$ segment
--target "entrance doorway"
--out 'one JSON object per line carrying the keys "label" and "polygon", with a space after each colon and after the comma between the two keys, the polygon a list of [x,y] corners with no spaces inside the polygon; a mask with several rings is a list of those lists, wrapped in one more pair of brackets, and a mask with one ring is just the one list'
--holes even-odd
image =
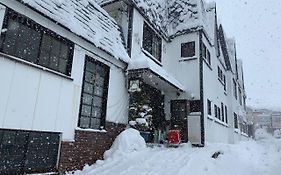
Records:
{"label": "entrance doorway", "polygon": [[181,133],[182,142],[188,142],[188,122],[187,117],[189,108],[188,101],[186,100],[172,100],[171,103],[171,129],[180,129]]}

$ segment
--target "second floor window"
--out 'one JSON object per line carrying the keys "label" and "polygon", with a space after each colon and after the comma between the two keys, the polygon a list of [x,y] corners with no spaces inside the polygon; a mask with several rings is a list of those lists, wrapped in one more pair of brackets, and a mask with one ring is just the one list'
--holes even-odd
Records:
{"label": "second floor window", "polygon": [[38,65],[43,66],[66,75],[70,75],[71,71],[73,50],[73,43],[68,40],[41,26],[30,19],[13,11],[8,9],[6,14],[2,31],[0,39],[0,51],[6,54],[8,54]]}
{"label": "second floor window", "polygon": [[237,84],[233,78],[233,91],[235,99],[237,100]]}
{"label": "second floor window", "polygon": [[144,23],[143,28],[143,44],[142,42],[143,49],[150,53],[155,59],[161,62],[162,43],[162,40],[156,33],[148,24]]}
{"label": "second floor window", "polygon": [[192,42],[182,43],[181,46],[181,57],[191,57],[195,56],[195,43],[194,41]]}
{"label": "second floor window", "polygon": [[234,113],[234,128],[238,129],[238,117],[236,113]]}

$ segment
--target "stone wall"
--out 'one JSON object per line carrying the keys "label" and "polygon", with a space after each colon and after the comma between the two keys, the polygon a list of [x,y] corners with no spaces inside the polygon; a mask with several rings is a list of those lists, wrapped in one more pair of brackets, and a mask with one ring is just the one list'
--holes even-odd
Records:
{"label": "stone wall", "polygon": [[126,126],[121,124],[117,124],[108,122],[106,124],[106,132],[97,132],[89,131],[75,130],[75,142],[62,142],[61,144],[59,164],[59,172],[69,171],[81,169],[87,164],[91,165],[95,163],[98,159],[103,159],[104,152],[110,148],[117,135],[124,130]]}

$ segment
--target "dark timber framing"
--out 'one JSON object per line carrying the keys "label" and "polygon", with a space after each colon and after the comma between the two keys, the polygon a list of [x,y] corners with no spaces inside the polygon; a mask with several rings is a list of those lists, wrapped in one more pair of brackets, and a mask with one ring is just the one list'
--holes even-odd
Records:
{"label": "dark timber framing", "polygon": [[203,72],[203,55],[202,51],[203,45],[202,37],[202,33],[204,33],[201,29],[199,32],[199,47],[200,52],[199,63],[199,70],[200,86],[200,95],[201,111],[201,116],[200,120],[201,132],[201,145],[199,146],[204,146],[205,144],[205,135],[204,118],[204,96],[203,75],[204,77]]}
{"label": "dark timber framing", "polygon": [[132,39],[133,25],[134,9],[131,5],[127,5],[128,9],[129,18],[129,22],[127,23],[129,23],[128,30],[129,28],[128,33],[127,47],[127,51],[130,57],[132,56]]}

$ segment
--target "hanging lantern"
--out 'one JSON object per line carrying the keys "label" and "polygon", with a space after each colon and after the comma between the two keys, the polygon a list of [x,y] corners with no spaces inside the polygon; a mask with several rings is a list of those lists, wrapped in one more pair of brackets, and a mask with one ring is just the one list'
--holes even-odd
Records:
{"label": "hanging lantern", "polygon": [[140,84],[140,80],[138,79],[133,79],[129,80],[129,87],[128,91],[131,92],[140,92],[141,91]]}

